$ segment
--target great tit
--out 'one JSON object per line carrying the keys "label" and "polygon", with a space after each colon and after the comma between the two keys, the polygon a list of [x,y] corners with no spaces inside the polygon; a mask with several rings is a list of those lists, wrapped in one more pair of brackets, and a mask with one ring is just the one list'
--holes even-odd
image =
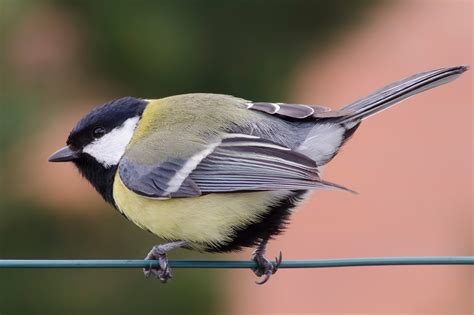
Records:
{"label": "great tit", "polygon": [[127,97],[115,100],[95,108],[81,119],[70,133],[65,146],[49,157],[50,162],[72,161],[82,174],[95,188],[105,200],[136,225],[168,241],[168,243],[154,246],[144,259],[159,261],[159,267],[145,268],[146,277],[152,274],[165,283],[172,275],[166,256],[167,251],[177,248],[184,248],[210,252],[229,252],[246,247],[257,246],[251,258],[256,262],[255,274],[262,278],[259,284],[265,283],[277,269],[281,261],[281,254],[273,263],[264,256],[268,240],[280,233],[288,221],[292,209],[307,196],[308,190],[323,189],[350,190],[320,179],[321,168],[333,158],[344,143],[352,136],[363,120],[415,94],[451,81],[467,70],[467,66],[457,66],[420,73],[389,85],[338,110],[332,110],[323,106],[250,101],[232,96],[213,94],[187,94],[152,100]]}

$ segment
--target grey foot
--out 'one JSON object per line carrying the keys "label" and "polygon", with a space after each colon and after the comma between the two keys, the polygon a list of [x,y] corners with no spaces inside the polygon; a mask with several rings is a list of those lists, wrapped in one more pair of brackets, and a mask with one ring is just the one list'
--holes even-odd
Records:
{"label": "grey foot", "polygon": [[159,266],[147,267],[143,269],[145,277],[148,278],[152,274],[163,283],[165,283],[172,278],[172,274],[171,269],[169,266],[168,260],[166,255],[166,251],[162,247],[162,245],[156,245],[150,251],[145,258],[145,260],[159,260]]}
{"label": "grey foot", "polygon": [[252,258],[257,264],[257,267],[252,269],[255,274],[259,277],[263,276],[263,280],[257,281],[255,283],[261,285],[267,282],[274,273],[276,273],[282,261],[282,253],[280,252],[278,257],[276,257],[274,264],[264,256],[261,252],[257,250],[253,253]]}
{"label": "grey foot", "polygon": [[143,269],[144,273],[147,278],[152,274],[163,283],[166,283],[172,276],[171,270],[166,254],[168,251],[179,248],[187,246],[187,241],[174,241],[167,243],[163,244],[154,246],[145,258],[145,260],[158,260],[159,266],[147,267]]}

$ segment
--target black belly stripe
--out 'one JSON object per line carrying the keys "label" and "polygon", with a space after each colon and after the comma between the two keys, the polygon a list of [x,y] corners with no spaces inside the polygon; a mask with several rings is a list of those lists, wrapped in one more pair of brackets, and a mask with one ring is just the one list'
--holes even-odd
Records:
{"label": "black belly stripe", "polygon": [[284,198],[277,204],[271,207],[269,211],[262,218],[259,222],[255,222],[244,227],[238,230],[230,242],[216,247],[209,247],[205,250],[208,252],[228,252],[240,250],[244,247],[252,247],[258,244],[261,239],[272,238],[277,235],[282,233],[289,221],[289,218],[291,211],[303,197],[303,195],[308,191],[304,190],[293,191],[293,193],[289,196]]}

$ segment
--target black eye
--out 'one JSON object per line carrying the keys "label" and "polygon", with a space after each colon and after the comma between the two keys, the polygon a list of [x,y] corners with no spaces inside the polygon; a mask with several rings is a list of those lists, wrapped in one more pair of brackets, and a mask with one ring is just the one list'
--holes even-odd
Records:
{"label": "black eye", "polygon": [[100,138],[106,134],[106,131],[104,127],[97,127],[93,130],[92,134],[95,139],[96,139]]}

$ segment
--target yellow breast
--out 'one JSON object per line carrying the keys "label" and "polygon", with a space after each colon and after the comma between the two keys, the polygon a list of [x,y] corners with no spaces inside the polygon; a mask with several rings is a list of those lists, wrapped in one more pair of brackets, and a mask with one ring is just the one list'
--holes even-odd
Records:
{"label": "yellow breast", "polygon": [[160,237],[170,240],[184,240],[190,242],[197,250],[207,245],[213,245],[224,244],[231,241],[236,229],[257,221],[269,208],[287,195],[287,191],[214,194],[191,198],[179,198],[163,200],[153,199],[138,195],[125,187],[117,173],[114,180],[113,195],[116,205],[125,216],[141,228],[146,229]]}

